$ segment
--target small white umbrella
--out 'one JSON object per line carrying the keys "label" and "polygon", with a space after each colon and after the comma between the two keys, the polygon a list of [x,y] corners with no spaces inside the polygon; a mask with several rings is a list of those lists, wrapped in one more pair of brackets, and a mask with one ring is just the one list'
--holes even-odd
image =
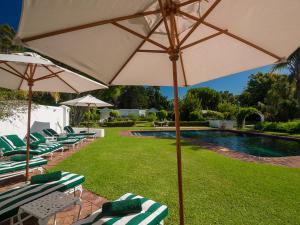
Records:
{"label": "small white umbrella", "polygon": [[238,72],[271,64],[286,59],[300,44],[300,0],[142,0],[132,0],[128,1],[112,0],[90,0],[88,4],[84,1],[76,0],[72,1],[50,0],[37,1],[33,0],[23,1],[22,16],[16,40],[21,41],[25,46],[50,56],[92,76],[108,84],[125,85],[155,85],[159,86],[170,85],[174,87],[174,98],[176,130],[178,176],[180,215],[180,224],[184,224],[181,160],[178,95],[177,87],[195,84]]}
{"label": "small white umbrella", "polygon": [[[63,105],[75,106],[88,107],[89,110],[91,106],[92,107],[110,107],[114,105],[112,105],[94,97],[91,95],[88,95],[78,98],[63,102],[59,103]],[[88,133],[89,131],[89,122],[88,124]]]}
{"label": "small white umbrella", "polygon": [[59,92],[74,93],[80,94],[79,93],[92,90],[107,88],[106,86],[71,71],[54,64],[50,61],[34,53],[20,53],[16,54],[0,54],[0,86],[9,89],[24,90],[28,90],[28,110],[27,133],[26,172],[26,179],[28,179],[29,171],[30,138],[31,115],[32,93],[34,91]]}

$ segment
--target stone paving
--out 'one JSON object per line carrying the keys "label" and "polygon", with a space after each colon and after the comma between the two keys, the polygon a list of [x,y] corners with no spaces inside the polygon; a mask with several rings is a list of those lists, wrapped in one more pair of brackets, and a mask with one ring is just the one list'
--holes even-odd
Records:
{"label": "stone paving", "polygon": [[[92,192],[87,190],[83,190],[83,193],[81,198],[82,202],[82,209],[80,219],[84,218],[101,207],[107,200],[104,198],[99,196]],[[76,220],[79,210],[79,206],[72,206],[62,212],[58,213],[56,217],[57,222],[56,225],[68,225],[72,224],[74,220]],[[63,160],[76,152],[84,149],[83,147],[91,143],[89,142],[82,144],[80,147],[73,150],[66,150],[63,155],[59,152],[54,153],[52,161],[48,156],[48,164],[43,169],[47,170],[54,166]],[[11,179],[5,182],[0,182],[0,193],[2,192],[21,185],[24,184],[24,176],[20,176]],[[38,225],[37,221],[34,217],[22,223],[25,225]],[[54,218],[51,218],[47,224],[54,224]],[[9,222],[0,222],[0,225],[9,225]],[[31,174],[31,176],[39,173],[40,172],[35,172]]]}

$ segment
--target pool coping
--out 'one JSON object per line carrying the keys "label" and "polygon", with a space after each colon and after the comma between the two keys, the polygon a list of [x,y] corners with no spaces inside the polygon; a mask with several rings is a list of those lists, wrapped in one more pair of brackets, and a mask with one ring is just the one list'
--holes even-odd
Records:
{"label": "pool coping", "polygon": [[[251,162],[269,164],[294,168],[300,168],[300,156],[296,156],[274,157],[263,157],[251,155],[246,153],[240,152],[224,147],[218,145],[197,140],[190,138],[186,138],[182,139],[198,146],[212,151],[225,156],[228,157],[244,161]],[[206,129],[202,128],[202,130],[211,130],[229,132],[245,134],[265,136],[266,137],[278,138],[282,139],[295,141],[300,142],[299,138],[288,137],[269,134],[265,134],[254,132],[243,131],[223,129],[212,129],[210,128]],[[161,139],[161,137],[149,136],[136,136],[131,132],[156,132],[171,131],[175,131],[175,129],[169,129],[162,129],[158,130],[154,129],[144,130],[126,130],[121,132],[121,136],[128,136],[138,138],[157,138]],[[196,129],[182,128],[181,130],[189,131],[190,130],[200,130]],[[169,137],[164,139],[170,139]]]}

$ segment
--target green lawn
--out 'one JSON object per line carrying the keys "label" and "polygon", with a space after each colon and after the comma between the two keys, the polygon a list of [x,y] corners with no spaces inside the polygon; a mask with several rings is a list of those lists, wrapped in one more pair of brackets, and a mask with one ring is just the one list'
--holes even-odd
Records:
{"label": "green lawn", "polygon": [[[244,162],[228,158],[208,150],[201,149],[196,146],[192,146],[187,143],[183,143],[183,168],[186,225],[205,224],[290,224],[300,224],[300,169],[295,169]],[[120,131],[127,128],[106,128],[106,137],[94,142],[81,151],[73,155],[58,165],[55,169],[70,171],[85,175],[86,179],[84,187],[96,193],[109,199],[114,199],[128,192],[137,193],[163,203],[169,206],[169,215],[165,223],[172,225],[178,224],[178,218],[176,160],[174,140],[120,136]]]}

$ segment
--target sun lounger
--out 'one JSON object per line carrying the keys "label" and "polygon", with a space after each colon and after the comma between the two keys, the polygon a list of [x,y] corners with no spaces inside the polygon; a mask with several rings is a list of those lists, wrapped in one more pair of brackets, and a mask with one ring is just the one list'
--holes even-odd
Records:
{"label": "sun lounger", "polygon": [[89,138],[95,138],[96,136],[96,132],[86,132],[84,131],[79,133],[75,133],[74,129],[70,126],[65,126],[64,129],[68,134],[70,136],[83,136]]}
{"label": "sun lounger", "polygon": [[73,149],[74,149],[77,144],[80,144],[81,140],[77,138],[70,138],[66,136],[61,136],[57,134],[54,130],[50,129],[43,129],[44,134],[48,136],[49,137],[51,137],[59,143],[65,146],[70,147]]}
{"label": "sun lounger", "polygon": [[136,195],[128,193],[117,199],[119,200],[123,200],[140,198],[142,203],[142,211],[139,213],[130,214],[121,216],[116,216],[110,217],[101,215],[102,209],[97,210],[92,214],[86,218],[79,221],[72,225],[82,225],[103,224],[107,225],[120,224],[124,225],[128,224],[133,225],[156,225],[163,224],[163,221],[168,214],[168,210],[167,206],[161,204],[149,199]]}
{"label": "sun lounger", "polygon": [[[4,151],[4,156],[16,154],[25,154],[26,152],[26,143],[20,138],[16,135],[6,135],[1,137],[1,139],[12,148],[12,150],[6,149],[6,151]],[[49,155],[52,157],[54,149],[50,147],[38,147],[34,149],[30,149],[30,154],[35,155],[43,156],[44,155]]]}
{"label": "sun lounger", "polygon": [[60,135],[54,130],[50,128],[44,130],[47,130],[47,132],[52,134],[54,136],[64,138],[78,139],[82,141],[83,141],[87,138],[83,135],[76,135],[76,136],[68,134],[62,136]]}
{"label": "sun lounger", "polygon": [[49,147],[53,149],[55,150],[53,151],[62,150],[62,153],[64,149],[62,144],[55,141],[47,141],[45,137],[41,134],[36,132],[30,134],[30,139],[34,142],[38,144],[39,146],[44,147]]}
{"label": "sun lounger", "polygon": [[[10,161],[0,161],[0,181],[1,181],[17,176],[24,174],[25,174],[26,162],[27,161],[14,161],[8,160]],[[47,164],[47,160],[44,159],[39,157],[35,157],[37,158],[34,158],[29,161],[29,165],[30,171],[32,171],[36,169],[40,171],[42,174],[43,170],[42,166]]]}
{"label": "sun lounger", "polygon": [[12,225],[13,218],[17,214],[19,207],[27,203],[46,195],[56,191],[60,191],[65,192],[72,193],[76,190],[80,190],[82,193],[82,189],[81,185],[84,181],[84,176],[72,173],[67,172],[63,172],[60,180],[39,184],[29,184],[22,187],[18,187],[11,190],[5,191],[7,192],[0,193],[0,222],[10,219]]}

